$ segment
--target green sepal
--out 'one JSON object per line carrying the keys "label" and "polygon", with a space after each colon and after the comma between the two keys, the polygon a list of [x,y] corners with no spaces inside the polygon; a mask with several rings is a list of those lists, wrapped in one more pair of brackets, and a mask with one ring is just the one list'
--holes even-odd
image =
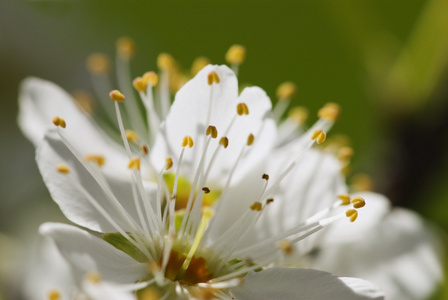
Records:
{"label": "green sepal", "polygon": [[[119,233],[107,233],[103,235],[103,240],[104,240],[116,248],[122,251],[130,256],[137,261],[143,263],[148,262],[148,259],[145,254],[144,254],[135,246],[121,234]],[[128,234],[131,238],[135,240],[131,234]]]}

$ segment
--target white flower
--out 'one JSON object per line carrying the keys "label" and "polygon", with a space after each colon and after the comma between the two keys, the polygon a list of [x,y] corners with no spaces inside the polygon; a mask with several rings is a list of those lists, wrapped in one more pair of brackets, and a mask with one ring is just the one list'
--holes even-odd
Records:
{"label": "white flower", "polygon": [[[270,116],[270,101],[262,90],[254,87],[245,89],[238,97],[237,77],[225,66],[207,66],[178,92],[174,102],[153,143],[148,140],[150,155],[129,143],[121,120],[119,101],[123,100],[123,95],[115,90],[112,94],[126,151],[121,150],[98,130],[85,115],[71,111],[56,112],[59,117],[52,120],[57,128],[49,130],[40,144],[37,154],[38,165],[52,196],[70,220],[91,230],[104,233],[102,239],[72,226],[60,224],[43,224],[41,232],[53,238],[62,254],[69,263],[78,279],[95,270],[108,282],[129,284],[137,281],[147,287],[144,291],[154,292],[168,298],[205,298],[210,297],[246,299],[286,299],[301,296],[308,298],[361,299],[382,298],[382,294],[369,283],[359,279],[336,277],[328,273],[309,269],[267,268],[288,253],[291,246],[345,217],[345,209],[341,209],[342,204],[353,205],[346,214],[354,221],[358,208],[363,206],[363,199],[351,204],[341,200],[331,191],[332,202],[317,213],[304,218],[302,223],[281,232],[271,234],[267,240],[256,233],[259,224],[264,222],[263,214],[275,206],[276,201],[271,197],[313,144],[325,139],[325,131],[332,121],[324,117],[300,142],[293,157],[288,157],[275,179],[263,173],[268,155],[275,141],[275,125]],[[30,89],[28,84],[23,102],[34,102],[28,96],[40,89]],[[250,204],[238,207],[248,199],[254,199]],[[250,245],[245,244],[251,238],[255,242]],[[47,84],[49,91],[55,87]]]}

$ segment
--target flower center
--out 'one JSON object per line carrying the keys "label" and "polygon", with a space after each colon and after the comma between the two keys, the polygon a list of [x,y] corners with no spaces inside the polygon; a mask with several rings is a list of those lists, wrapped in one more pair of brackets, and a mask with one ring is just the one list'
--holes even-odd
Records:
{"label": "flower center", "polygon": [[199,283],[205,283],[213,278],[213,274],[209,270],[207,263],[204,257],[199,257],[193,256],[186,270],[182,270],[182,267],[187,257],[185,254],[181,254],[173,249],[170,253],[168,262],[165,271],[165,277],[173,281],[178,281],[183,284],[192,285]]}

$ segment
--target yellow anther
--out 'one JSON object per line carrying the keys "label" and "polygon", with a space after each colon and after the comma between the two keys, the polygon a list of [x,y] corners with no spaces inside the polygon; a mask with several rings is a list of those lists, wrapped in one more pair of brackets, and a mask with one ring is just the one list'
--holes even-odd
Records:
{"label": "yellow anther", "polygon": [[104,75],[108,73],[110,69],[110,64],[111,64],[109,59],[105,54],[99,53],[93,53],[87,58],[86,65],[89,72],[96,75]]}
{"label": "yellow anther", "polygon": [[210,60],[208,58],[204,57],[199,57],[194,60],[194,61],[191,68],[191,73],[193,76],[195,75],[206,66],[209,64],[210,64]]}
{"label": "yellow anther", "polygon": [[280,85],[279,86],[276,91],[277,98],[280,100],[289,100],[296,92],[296,86],[293,82],[287,81],[289,82],[285,82]]}
{"label": "yellow anther", "polygon": [[209,136],[209,135],[213,138],[217,138],[218,132],[215,126],[211,125],[209,125],[206,130],[206,135]]}
{"label": "yellow anther", "polygon": [[95,103],[93,98],[91,94],[86,91],[80,90],[78,90],[72,93],[72,97],[75,99],[76,103],[81,110],[88,114],[90,114],[93,112]]}
{"label": "yellow anther", "polygon": [[159,79],[158,75],[155,72],[151,71],[143,74],[142,79],[147,83],[145,84],[150,84],[152,87],[157,86]]}
{"label": "yellow anther", "polygon": [[255,138],[253,134],[249,134],[248,138],[247,139],[247,145],[250,146],[253,144]]}
{"label": "yellow anther", "polygon": [[374,189],[374,183],[370,176],[366,174],[362,173],[354,175],[351,182],[351,187],[353,191],[373,191]]}
{"label": "yellow anther", "polygon": [[358,209],[364,207],[366,204],[365,200],[363,198],[359,197],[356,197],[352,199],[351,202],[352,203],[354,208]]}
{"label": "yellow anther", "polygon": [[353,222],[357,219],[358,215],[358,213],[356,209],[348,209],[345,214],[346,214],[346,217],[350,218],[350,221]]}
{"label": "yellow anther", "polygon": [[135,143],[139,140],[139,136],[138,135],[135,131],[131,130],[126,130],[125,133],[127,140],[131,142]]}
{"label": "yellow anther", "polygon": [[250,207],[251,210],[257,211],[261,211],[262,209],[262,203],[258,202],[254,202]]}
{"label": "yellow anther", "polygon": [[65,120],[57,116],[55,117],[54,117],[52,121],[54,125],[59,127],[66,128],[66,124]]}
{"label": "yellow anther", "polygon": [[316,141],[317,144],[320,144],[324,142],[326,138],[326,134],[323,130],[319,129],[316,129],[312,134],[311,139]]}
{"label": "yellow anther", "polygon": [[105,163],[105,157],[101,155],[88,155],[84,157],[84,160],[88,162],[92,162],[96,164],[100,167],[102,167]]}
{"label": "yellow anther", "polygon": [[142,77],[138,77],[134,79],[133,82],[132,82],[135,89],[140,92],[146,92],[146,88],[147,84],[143,79]]}
{"label": "yellow anther", "polygon": [[333,103],[328,103],[318,111],[318,114],[319,118],[325,119],[328,121],[333,122],[338,118],[340,109],[338,104]]}
{"label": "yellow anther", "polygon": [[239,65],[243,63],[245,59],[246,54],[246,50],[244,46],[239,45],[235,44],[230,47],[225,56],[226,61],[231,64],[234,64]]}
{"label": "yellow anther", "polygon": [[350,196],[347,194],[342,194],[337,197],[340,201],[341,199],[341,205],[349,205],[350,203]]}
{"label": "yellow anther", "polygon": [[270,198],[266,200],[266,204],[268,205],[274,202],[274,199],[272,198]]}
{"label": "yellow anther", "polygon": [[54,289],[52,291],[51,289],[48,293],[47,299],[50,300],[59,300],[61,299],[61,295],[59,291]]}
{"label": "yellow anther", "polygon": [[56,169],[59,173],[68,174],[70,171],[69,167],[67,165],[63,164],[59,164],[56,168]]}
{"label": "yellow anther", "polygon": [[291,242],[288,240],[281,240],[279,243],[280,248],[283,252],[284,254],[288,255],[292,254],[293,250],[293,248]]}
{"label": "yellow anther", "polygon": [[125,96],[118,90],[113,90],[109,93],[109,97],[113,100],[119,102],[123,102],[125,100]]}
{"label": "yellow anther", "polygon": [[237,111],[238,115],[247,115],[249,114],[249,110],[247,105],[244,103],[238,103],[237,106]]}
{"label": "yellow anther", "polygon": [[168,170],[173,166],[173,161],[171,157],[167,157],[166,160],[166,165],[165,169]]}
{"label": "yellow anther", "polygon": [[131,38],[127,37],[122,37],[118,39],[116,44],[117,50],[118,53],[123,60],[128,60],[132,58],[135,55],[136,49],[134,41]]}
{"label": "yellow anther", "polygon": [[223,146],[225,148],[227,148],[229,143],[229,141],[227,137],[222,137],[219,142],[219,144]]}
{"label": "yellow anther", "polygon": [[139,171],[140,169],[140,159],[138,158],[133,158],[131,159],[130,160],[128,166],[129,169],[134,169]]}
{"label": "yellow anther", "polygon": [[182,141],[182,147],[187,147],[192,148],[194,144],[194,142],[191,136],[185,136]]}
{"label": "yellow anther", "polygon": [[149,149],[147,145],[146,144],[142,144],[140,147],[144,155],[148,155],[149,153]]}
{"label": "yellow anther", "polygon": [[159,291],[153,288],[150,288],[148,287],[139,292],[139,296],[138,298],[142,300],[157,300],[162,298],[162,296]]}
{"label": "yellow anther", "polygon": [[353,156],[354,152],[352,148],[350,147],[343,147],[339,149],[338,154],[338,159],[343,162],[347,162]]}
{"label": "yellow anther", "polygon": [[212,71],[208,74],[207,79],[208,85],[212,85],[214,83],[218,84],[220,83],[220,79],[218,75],[215,71]]}
{"label": "yellow anther", "polygon": [[262,179],[266,180],[267,182],[269,179],[269,175],[265,173],[265,174],[262,175]]}
{"label": "yellow anther", "polygon": [[304,124],[308,117],[308,111],[306,108],[302,107],[294,107],[289,111],[288,118],[300,124]]}
{"label": "yellow anther", "polygon": [[170,54],[166,53],[160,53],[157,59],[157,65],[160,70],[169,70],[174,68],[175,64],[175,62],[173,58]]}
{"label": "yellow anther", "polygon": [[86,274],[86,280],[90,282],[91,283],[97,284],[98,283],[101,281],[101,276],[99,272],[95,271],[92,271]]}
{"label": "yellow anther", "polygon": [[203,186],[202,191],[206,194],[210,193],[210,189],[208,187],[204,187]]}

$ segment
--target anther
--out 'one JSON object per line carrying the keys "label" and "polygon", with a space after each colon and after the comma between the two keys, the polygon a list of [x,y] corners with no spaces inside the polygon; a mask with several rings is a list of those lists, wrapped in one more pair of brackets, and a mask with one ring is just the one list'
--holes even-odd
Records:
{"label": "anther", "polygon": [[86,274],[86,279],[90,282],[96,284],[100,282],[101,280],[101,276],[99,272],[95,271],[92,271]]}
{"label": "anther", "polygon": [[64,174],[68,174],[70,171],[69,167],[67,165],[63,164],[59,164],[56,168],[56,170],[60,173]]}
{"label": "anther", "polygon": [[210,193],[210,189],[208,187],[204,187],[203,186],[202,191],[206,194]]}
{"label": "anther", "polygon": [[173,161],[171,157],[167,157],[166,160],[166,165],[165,169],[168,170],[173,166]]}
{"label": "anther", "polygon": [[319,144],[323,143],[324,142],[326,138],[326,134],[323,130],[319,129],[316,129],[313,133],[311,137],[312,140],[316,140],[316,143]]}
{"label": "anther", "polygon": [[256,211],[261,211],[262,209],[262,203],[258,202],[254,202],[250,207],[251,210]]}
{"label": "anther", "polygon": [[220,79],[218,75],[215,71],[212,71],[208,74],[207,79],[208,85],[212,85],[214,83],[218,84],[220,83]]}
{"label": "anther", "polygon": [[113,100],[117,102],[123,102],[125,100],[125,96],[118,90],[114,90],[109,93],[109,97]]}
{"label": "anther", "polygon": [[134,169],[138,171],[140,170],[140,159],[138,158],[133,158],[131,159],[130,160],[128,166],[129,169]]}
{"label": "anther", "polygon": [[265,174],[262,175],[262,179],[266,180],[267,182],[269,179],[269,175],[265,173]]}
{"label": "anther", "polygon": [[182,141],[182,146],[183,148],[189,146],[187,147],[192,148],[194,144],[194,142],[191,136],[185,136]]}
{"label": "anther", "polygon": [[89,72],[96,75],[104,75],[108,73],[110,69],[110,61],[108,57],[104,54],[100,53],[93,53],[87,58],[86,65]]}
{"label": "anther", "polygon": [[88,155],[84,157],[84,160],[88,162],[92,162],[96,164],[100,167],[102,167],[105,163],[105,157],[101,155]]}
{"label": "anther", "polygon": [[339,149],[338,154],[338,159],[343,162],[346,162],[353,156],[354,152],[352,148],[350,147],[343,147]]}
{"label": "anther", "polygon": [[352,203],[354,208],[358,209],[364,207],[365,205],[366,204],[364,199],[360,197],[356,197],[352,199],[351,202]]}
{"label": "anther", "polygon": [[346,214],[346,217],[350,218],[350,221],[353,222],[357,219],[358,215],[358,213],[356,209],[348,209],[345,214]]}
{"label": "anther", "polygon": [[247,115],[249,114],[249,110],[246,104],[244,103],[238,103],[237,106],[237,111],[238,115]]}
{"label": "anther", "polygon": [[195,75],[206,66],[209,64],[210,64],[210,60],[208,58],[204,57],[199,57],[194,60],[194,61],[191,68],[191,72],[193,76]]}
{"label": "anther", "polygon": [[122,59],[124,60],[128,60],[132,58],[135,54],[136,49],[134,41],[131,38],[127,37],[121,37],[121,38],[117,40],[116,47],[117,47],[117,51]]}
{"label": "anther", "polygon": [[93,98],[91,94],[85,91],[81,90],[78,90],[74,92],[73,91],[72,96],[76,103],[81,110],[88,114],[90,114],[93,112],[95,104]]}
{"label": "anther", "polygon": [[226,61],[231,64],[241,65],[244,62],[246,54],[246,50],[244,46],[239,45],[235,44],[230,47],[225,56]]}
{"label": "anther", "polygon": [[300,124],[306,123],[305,122],[308,117],[308,111],[306,108],[302,107],[293,107],[289,112],[288,118],[291,120],[295,121]]}
{"label": "anther", "polygon": [[66,128],[66,124],[65,120],[57,116],[55,116],[52,120],[52,121],[54,125],[59,127]]}
{"label": "anther", "polygon": [[289,100],[295,94],[296,90],[296,86],[294,83],[287,81],[289,82],[285,82],[280,85],[279,86],[276,91],[277,98],[280,100]]}
{"label": "anther", "polygon": [[49,291],[47,299],[50,300],[59,300],[61,299],[61,295],[59,291],[53,289]]}
{"label": "anther", "polygon": [[136,143],[139,139],[139,138],[138,134],[134,131],[130,130],[126,130],[125,133],[127,140],[131,142]]}
{"label": "anther", "polygon": [[291,242],[287,240],[281,240],[279,243],[280,248],[283,252],[284,254],[288,255],[292,254],[293,250],[293,248]]}
{"label": "anther", "polygon": [[146,92],[146,88],[147,84],[142,77],[138,77],[134,79],[133,82],[132,82],[135,89],[140,92]]}
{"label": "anther", "polygon": [[227,137],[222,137],[219,142],[219,144],[223,146],[225,148],[227,148],[229,143],[229,141]]}
{"label": "anther", "polygon": [[266,204],[268,205],[274,202],[274,199],[273,198],[269,198],[266,200]]}
{"label": "anther", "polygon": [[160,53],[157,59],[157,65],[160,70],[164,70],[173,69],[173,68],[175,64],[173,57],[170,54],[166,53]]}
{"label": "anther", "polygon": [[333,122],[338,118],[340,109],[338,104],[333,103],[328,103],[318,111],[318,114],[319,118],[325,119],[328,121]]}
{"label": "anther", "polygon": [[146,144],[142,144],[140,147],[144,155],[148,155],[149,153],[149,149],[147,145]]}
{"label": "anther", "polygon": [[215,126],[211,125],[209,125],[206,130],[206,135],[209,136],[209,134],[212,138],[216,138],[218,134],[218,132]]}
{"label": "anther", "polygon": [[349,205],[350,203],[350,196],[347,194],[342,194],[337,197],[340,201],[341,199],[341,205]]}
{"label": "anther", "polygon": [[155,72],[151,71],[143,74],[142,78],[144,82],[151,84],[153,87],[157,85],[159,81],[159,77],[158,76]]}
{"label": "anther", "polygon": [[253,134],[249,134],[248,138],[247,139],[247,145],[250,146],[253,144],[254,140],[254,138],[255,138]]}

